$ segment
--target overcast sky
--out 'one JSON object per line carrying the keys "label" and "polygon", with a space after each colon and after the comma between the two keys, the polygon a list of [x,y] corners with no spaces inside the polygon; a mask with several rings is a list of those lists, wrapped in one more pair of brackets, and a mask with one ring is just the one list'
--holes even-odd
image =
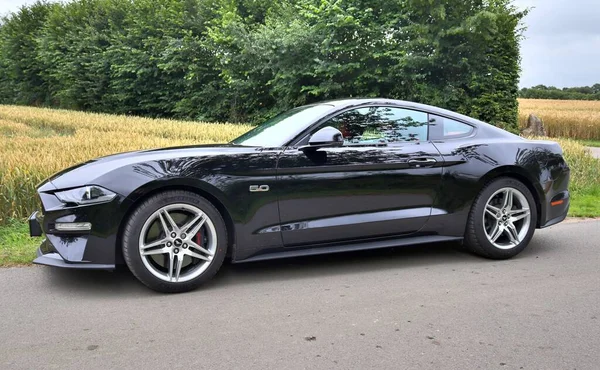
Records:
{"label": "overcast sky", "polygon": [[[600,0],[513,0],[518,7],[534,7],[524,21],[528,29],[525,34],[526,38],[522,44],[522,72],[520,85],[525,88],[539,84],[552,85],[559,87],[591,85],[595,83],[600,83]],[[21,5],[32,3],[36,0],[0,0],[0,14],[5,14],[18,9]]]}

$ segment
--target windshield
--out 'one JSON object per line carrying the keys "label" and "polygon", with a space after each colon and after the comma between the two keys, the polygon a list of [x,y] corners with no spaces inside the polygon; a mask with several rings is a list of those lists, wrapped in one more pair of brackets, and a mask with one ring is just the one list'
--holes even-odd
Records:
{"label": "windshield", "polygon": [[280,147],[284,145],[300,133],[311,123],[333,107],[332,105],[321,104],[317,105],[298,107],[280,114],[272,118],[232,141],[233,144],[248,146],[273,147]]}

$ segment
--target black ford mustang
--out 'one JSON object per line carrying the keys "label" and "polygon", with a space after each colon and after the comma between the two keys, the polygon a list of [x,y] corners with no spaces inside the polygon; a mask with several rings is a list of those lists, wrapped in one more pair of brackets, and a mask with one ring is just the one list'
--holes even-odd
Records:
{"label": "black ford mustang", "polygon": [[41,184],[38,189],[42,210],[30,216],[31,236],[46,234],[34,263],[79,269],[111,269],[125,263],[138,279],[152,289],[166,293],[192,290],[215,275],[226,257],[238,262],[446,241],[462,241],[467,248],[480,255],[496,259],[512,258],[527,246],[535,230],[561,222],[566,216],[569,205],[569,168],[557,143],[549,141],[530,141],[480,121],[442,109],[409,102],[380,99],[350,99],[303,106],[280,114],[228,144],[192,146],[124,153],[93,160],[58,173]]}

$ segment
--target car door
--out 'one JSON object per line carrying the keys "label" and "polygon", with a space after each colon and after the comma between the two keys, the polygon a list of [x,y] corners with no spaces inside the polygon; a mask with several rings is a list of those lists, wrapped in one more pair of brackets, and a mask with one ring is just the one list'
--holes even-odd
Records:
{"label": "car door", "polygon": [[[346,110],[326,121],[319,124],[295,146],[286,148],[279,158],[277,172],[281,233],[285,247],[323,243],[342,242],[381,237],[394,237],[415,233],[425,225],[431,213],[432,205],[440,187],[443,159],[435,147],[428,141],[429,122],[428,113],[389,106],[365,106]],[[340,147],[323,148],[315,151],[300,151],[297,146],[307,143],[311,134],[328,125],[341,131],[344,137],[344,145]]]}

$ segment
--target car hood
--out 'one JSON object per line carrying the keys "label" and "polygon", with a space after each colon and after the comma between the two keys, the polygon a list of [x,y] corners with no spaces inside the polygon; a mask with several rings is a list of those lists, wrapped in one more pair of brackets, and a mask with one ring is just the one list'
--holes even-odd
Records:
{"label": "car hood", "polygon": [[86,185],[101,185],[97,179],[114,170],[123,167],[140,163],[194,157],[199,157],[218,156],[257,152],[262,148],[235,145],[231,144],[220,144],[218,145],[200,145],[175,147],[119,153],[94,159],[65,169],[55,174],[43,182],[39,187],[39,191],[50,191],[58,189],[66,189]]}

